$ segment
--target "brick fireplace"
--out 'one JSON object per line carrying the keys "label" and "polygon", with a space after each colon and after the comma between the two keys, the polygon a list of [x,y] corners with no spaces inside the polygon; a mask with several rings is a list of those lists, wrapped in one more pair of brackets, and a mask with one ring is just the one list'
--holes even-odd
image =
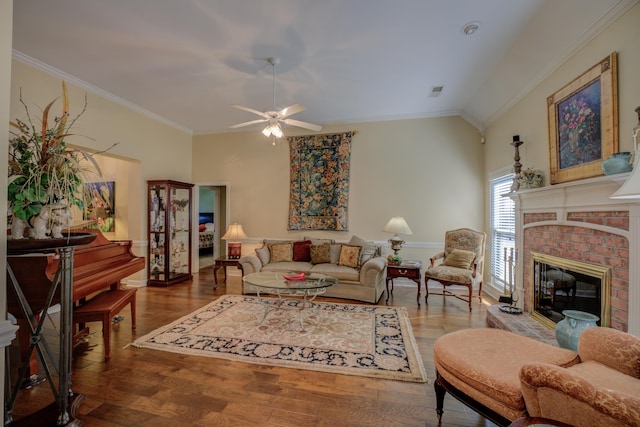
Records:
{"label": "brick fireplace", "polygon": [[526,314],[531,314],[533,293],[532,252],[550,255],[564,259],[609,268],[611,272],[610,303],[610,326],[640,336],[640,200],[617,200],[609,198],[623,183],[628,174],[622,174],[595,178],[534,189],[521,191],[511,196],[516,204],[516,240],[521,261],[517,267],[516,276],[520,294],[524,296],[520,303]]}

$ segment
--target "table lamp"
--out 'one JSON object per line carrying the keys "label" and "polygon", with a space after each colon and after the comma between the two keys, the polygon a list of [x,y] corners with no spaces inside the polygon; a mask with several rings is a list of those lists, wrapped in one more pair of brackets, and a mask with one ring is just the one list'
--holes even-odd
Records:
{"label": "table lamp", "polygon": [[390,219],[384,227],[384,232],[395,233],[393,237],[389,241],[391,248],[396,256],[397,256],[402,247],[405,242],[399,235],[400,234],[412,235],[412,232],[404,218],[399,216],[395,216]]}
{"label": "table lamp", "polygon": [[227,244],[228,248],[228,259],[239,259],[241,256],[241,244],[238,240],[248,238],[243,229],[242,225],[236,223],[232,223],[228,228],[226,232],[222,238],[224,240],[228,240]]}

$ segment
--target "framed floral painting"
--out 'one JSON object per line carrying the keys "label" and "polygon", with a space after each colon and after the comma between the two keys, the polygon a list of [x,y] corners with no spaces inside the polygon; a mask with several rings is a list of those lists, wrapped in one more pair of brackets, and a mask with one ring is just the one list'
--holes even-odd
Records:
{"label": "framed floral painting", "polygon": [[547,98],[550,164],[550,184],[557,184],[602,175],[601,165],[602,161],[618,151],[617,73],[616,53],[614,52],[577,78]]}

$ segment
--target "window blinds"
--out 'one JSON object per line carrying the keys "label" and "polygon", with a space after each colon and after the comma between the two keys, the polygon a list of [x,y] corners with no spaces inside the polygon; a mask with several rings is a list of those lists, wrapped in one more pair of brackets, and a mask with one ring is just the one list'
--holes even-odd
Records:
{"label": "window blinds", "polygon": [[513,173],[501,176],[490,181],[490,195],[491,211],[490,215],[491,253],[490,272],[491,276],[491,280],[495,285],[505,287],[506,283],[505,279],[507,271],[507,264],[504,258],[504,252],[506,247],[508,254],[515,244],[515,204],[511,198],[503,195],[509,193],[514,177]]}

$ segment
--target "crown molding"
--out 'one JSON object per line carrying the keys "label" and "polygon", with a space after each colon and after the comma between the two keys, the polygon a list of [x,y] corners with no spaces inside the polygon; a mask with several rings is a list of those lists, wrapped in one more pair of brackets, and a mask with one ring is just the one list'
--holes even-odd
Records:
{"label": "crown molding", "polygon": [[493,113],[484,123],[484,127],[488,127],[495,121],[501,117],[523,99],[540,84],[549,77],[559,68],[603,31],[630,9],[637,4],[640,0],[620,0],[618,3],[599,19],[586,31],[554,61],[551,61],[539,75],[537,79],[533,80],[527,85],[515,96],[498,110]]}
{"label": "crown molding", "polygon": [[12,49],[12,56],[13,59],[56,77],[110,101],[125,107],[152,119],[167,125],[190,135],[194,135],[192,130],[156,114],[124,99],[110,93],[54,67],[37,60],[19,51]]}

